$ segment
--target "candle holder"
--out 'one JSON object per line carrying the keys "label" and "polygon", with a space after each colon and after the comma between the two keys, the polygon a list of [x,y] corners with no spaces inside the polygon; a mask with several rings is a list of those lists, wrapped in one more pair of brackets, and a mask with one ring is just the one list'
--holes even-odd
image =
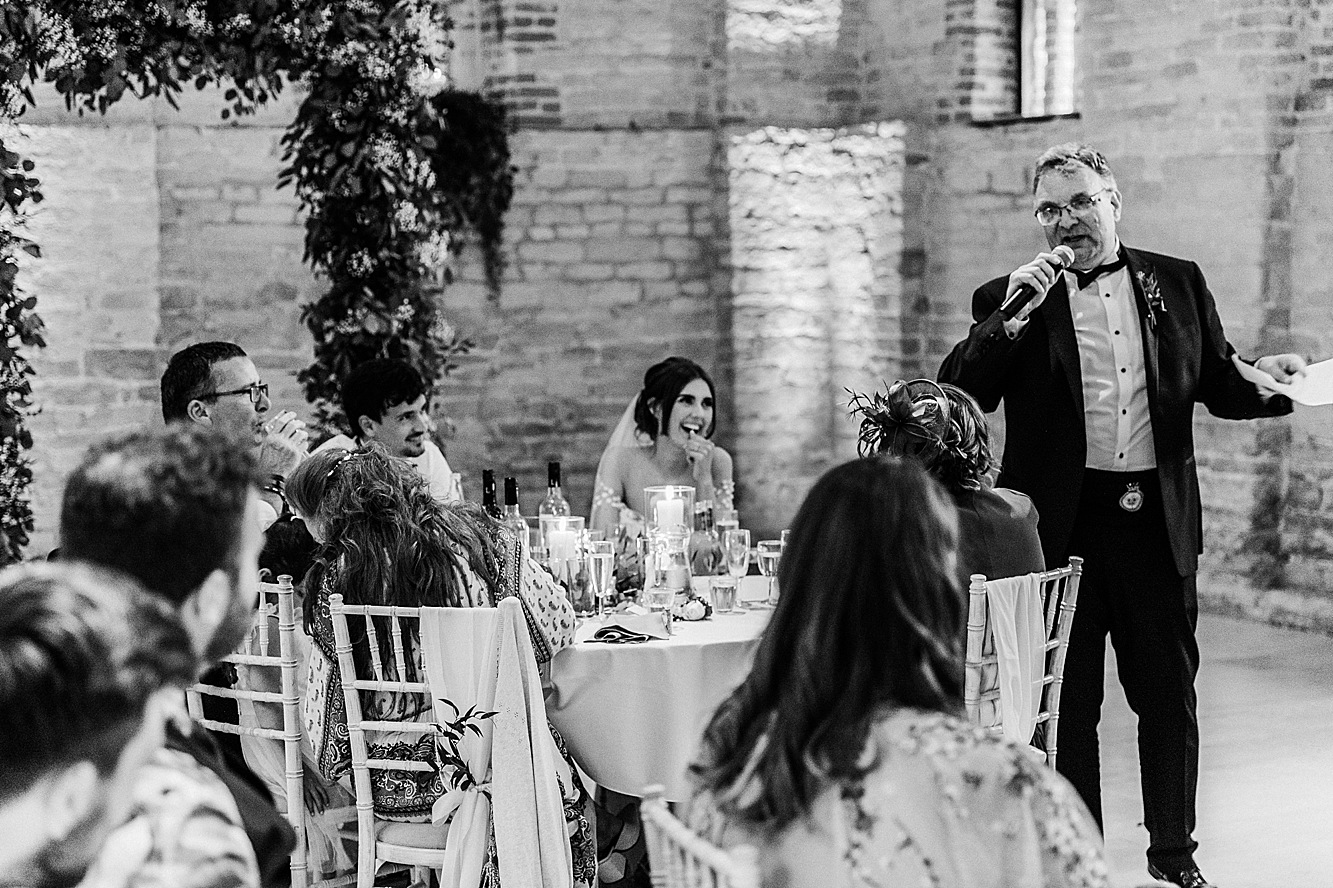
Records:
{"label": "candle holder", "polygon": [[693,529],[694,509],[696,492],[694,487],[682,485],[664,485],[644,487],[645,517],[649,531],[667,531],[681,529],[688,535]]}
{"label": "candle holder", "polygon": [[578,516],[554,516],[546,515],[539,518],[541,542],[544,549],[544,558],[549,560],[576,558],[580,553],[585,525],[585,518]]}

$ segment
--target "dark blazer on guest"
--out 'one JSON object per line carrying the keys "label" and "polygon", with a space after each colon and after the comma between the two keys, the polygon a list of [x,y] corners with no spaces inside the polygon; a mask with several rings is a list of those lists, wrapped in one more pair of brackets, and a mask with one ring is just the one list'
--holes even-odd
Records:
{"label": "dark blazer on guest", "polygon": [[[972,297],[973,327],[943,362],[938,378],[968,390],[989,413],[1004,399],[1007,443],[997,484],[1029,494],[1040,514],[1040,534],[1047,565],[1055,567],[1073,553],[1066,552],[1078,507],[1086,457],[1081,368],[1068,296],[1062,275],[1016,340],[1008,339],[997,310],[1005,296],[1008,277],[999,277],[981,286]],[[1201,507],[1194,452],[1193,417],[1195,403],[1203,403],[1212,415],[1234,420],[1290,413],[1292,403],[1282,395],[1263,400],[1254,385],[1242,378],[1230,359],[1235,350],[1226,339],[1213,299],[1199,267],[1192,261],[1124,247],[1144,342],[1149,408],[1167,526],[1176,567],[1183,577],[1196,573],[1202,537]]]}
{"label": "dark blazer on guest", "polygon": [[952,494],[959,515],[958,568],[963,588],[968,586],[972,574],[983,574],[989,579],[1017,576],[1046,569],[1038,533],[1038,514],[1029,497],[1016,491],[1003,488],[960,490]]}

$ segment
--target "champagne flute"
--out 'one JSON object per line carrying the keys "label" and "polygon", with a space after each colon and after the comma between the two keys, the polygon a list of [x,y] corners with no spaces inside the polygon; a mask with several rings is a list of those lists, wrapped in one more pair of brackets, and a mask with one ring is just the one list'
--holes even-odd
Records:
{"label": "champagne flute", "polygon": [[769,605],[776,605],[777,601],[774,584],[779,565],[782,552],[782,544],[780,540],[765,540],[757,542],[758,560],[761,574],[768,578],[768,596],[767,600]]}
{"label": "champagne flute", "polygon": [[599,615],[605,615],[611,611],[614,606],[615,584],[614,570],[615,564],[615,553],[594,551],[589,556],[590,588],[594,607]]}

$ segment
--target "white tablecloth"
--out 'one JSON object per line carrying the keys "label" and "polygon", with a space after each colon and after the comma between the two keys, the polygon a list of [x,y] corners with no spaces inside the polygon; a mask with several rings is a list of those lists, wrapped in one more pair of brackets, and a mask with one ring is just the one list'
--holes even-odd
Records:
{"label": "white tablecloth", "polygon": [[[555,689],[547,701],[548,716],[561,733],[577,763],[601,786],[629,795],[639,795],[647,784],[662,783],[668,800],[681,801],[691,796],[686,767],[693,761],[701,733],[717,706],[747,675],[763,629],[772,611],[763,610],[720,615],[698,622],[676,621],[672,639],[634,644],[607,644],[588,641],[603,622],[593,617],[579,626],[576,644],[556,654],[551,671]],[[742,598],[762,594],[761,577],[747,578]]]}

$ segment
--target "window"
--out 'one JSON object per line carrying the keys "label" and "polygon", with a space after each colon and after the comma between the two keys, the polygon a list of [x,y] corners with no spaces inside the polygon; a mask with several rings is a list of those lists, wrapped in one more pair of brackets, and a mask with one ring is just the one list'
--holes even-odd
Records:
{"label": "window", "polygon": [[1075,112],[1076,44],[1076,0],[1019,0],[1021,21],[1019,42],[1020,117],[1035,117],[1071,114]]}

